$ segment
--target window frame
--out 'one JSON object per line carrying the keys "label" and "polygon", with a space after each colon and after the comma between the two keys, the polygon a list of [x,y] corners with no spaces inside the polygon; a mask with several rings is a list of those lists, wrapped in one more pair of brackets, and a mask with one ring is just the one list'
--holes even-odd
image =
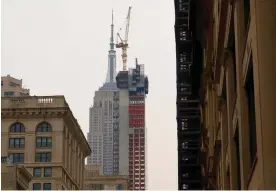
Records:
{"label": "window frame", "polygon": [[12,124],[11,125],[9,129],[9,133],[24,133],[25,131],[25,127],[22,123],[18,122],[16,122]]}
{"label": "window frame", "polygon": [[[52,177],[52,167],[45,167],[44,170],[44,177]],[[49,172],[47,173],[46,174],[46,169],[50,170],[50,174]],[[48,175],[47,176],[47,174],[48,174]]]}
{"label": "window frame", "polygon": [[248,126],[249,144],[249,148],[250,164],[251,168],[254,167],[255,160],[257,156],[257,134],[256,115],[256,105],[255,92],[254,81],[253,62],[253,58],[251,54],[249,61],[249,65],[248,67],[246,83],[244,88],[246,93],[247,101],[248,122]]}
{"label": "window frame", "polygon": [[[51,162],[52,160],[52,153],[50,152],[36,152],[35,155],[35,162]],[[45,158],[45,159],[49,159],[47,160],[42,160],[40,159],[44,158],[44,157],[41,156],[45,155]],[[49,154],[49,156],[46,155]],[[40,157],[37,156],[40,155]]]}
{"label": "window frame", "polygon": [[[51,183],[43,183],[43,190],[51,190],[52,189],[51,185],[52,187]],[[46,185],[50,185],[50,189],[46,189],[45,186]]]}
{"label": "window frame", "polygon": [[[24,163],[25,156],[23,155],[26,153],[9,153],[8,155],[9,159],[11,155],[12,157],[12,163]],[[23,161],[17,160],[19,161],[15,161],[15,159],[21,159],[21,156],[23,156]],[[19,155],[17,157],[13,157],[16,155]]]}
{"label": "window frame", "polygon": [[[41,190],[41,183],[33,183],[33,190]],[[35,185],[39,185],[39,188],[35,189]]]}
{"label": "window frame", "polygon": [[[33,169],[33,177],[41,177],[42,173],[42,168],[40,167],[36,167],[34,168]],[[36,174],[36,170],[39,170],[39,175]]]}
{"label": "window frame", "polygon": [[[9,148],[13,149],[24,148],[25,148],[25,138],[21,137],[11,137],[13,138],[9,138]],[[19,143],[17,147],[15,146],[18,144],[15,144],[17,139],[18,141],[19,139]],[[14,143],[12,144],[11,145],[11,140],[14,140],[12,142]],[[21,144],[21,142],[23,139],[23,144]]]}
{"label": "window frame", "polygon": [[52,125],[47,122],[42,122],[37,126],[36,131],[37,132],[42,132],[40,133],[48,132],[52,132]]}
{"label": "window frame", "polygon": [[[52,148],[52,137],[45,137],[40,136],[36,137],[36,148]],[[40,142],[38,141],[39,139],[40,141]],[[45,142],[42,141],[45,140]],[[46,145],[43,145],[44,144]]]}

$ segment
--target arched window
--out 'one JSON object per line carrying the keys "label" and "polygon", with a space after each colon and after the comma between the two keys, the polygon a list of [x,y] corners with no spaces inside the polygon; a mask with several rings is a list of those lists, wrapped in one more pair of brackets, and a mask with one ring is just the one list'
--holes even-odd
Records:
{"label": "arched window", "polygon": [[52,127],[49,123],[45,122],[43,122],[39,124],[36,130],[36,132],[52,132]]}
{"label": "arched window", "polygon": [[25,128],[23,124],[18,122],[17,122],[13,124],[12,124],[10,128],[10,132],[17,133],[25,132]]}

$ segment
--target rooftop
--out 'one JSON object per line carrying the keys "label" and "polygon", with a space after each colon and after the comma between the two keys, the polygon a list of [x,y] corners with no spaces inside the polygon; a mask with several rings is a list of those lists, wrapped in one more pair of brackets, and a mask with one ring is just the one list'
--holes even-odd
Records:
{"label": "rooftop", "polygon": [[87,151],[89,152],[87,153],[91,153],[91,150],[87,141],[79,125],[77,120],[74,116],[70,108],[68,103],[66,102],[65,97],[61,95],[56,95],[58,96],[38,96],[18,97],[2,97],[1,102],[1,111],[2,113],[6,111],[10,112],[10,110],[14,111],[14,109],[21,109],[19,110],[26,109],[39,109],[44,108],[51,109],[60,108],[67,109],[73,120],[76,127],[76,131],[80,134],[81,138],[85,143],[84,142]]}
{"label": "rooftop", "polygon": [[114,83],[110,82],[112,83],[105,83],[101,88],[100,86],[99,91],[114,91],[118,90],[117,86],[115,82]]}
{"label": "rooftop", "polygon": [[2,109],[17,108],[50,108],[65,107],[69,107],[69,106],[66,101],[64,96],[30,96],[26,97],[3,97],[1,100],[1,107]]}

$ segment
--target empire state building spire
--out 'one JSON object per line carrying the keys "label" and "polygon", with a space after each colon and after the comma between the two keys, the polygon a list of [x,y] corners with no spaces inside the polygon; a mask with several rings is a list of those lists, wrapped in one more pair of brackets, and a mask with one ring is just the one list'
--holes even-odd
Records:
{"label": "empire state building spire", "polygon": [[117,81],[115,80],[116,74],[116,52],[114,48],[115,47],[114,38],[114,32],[113,15],[113,9],[112,11],[112,18],[111,31],[110,44],[110,48],[108,56],[108,68],[106,80],[106,83],[114,83]]}
{"label": "empire state building spire", "polygon": [[113,16],[113,9],[112,11],[112,18],[111,31],[110,46],[110,50],[114,50],[114,45],[115,47],[114,40],[114,31]]}

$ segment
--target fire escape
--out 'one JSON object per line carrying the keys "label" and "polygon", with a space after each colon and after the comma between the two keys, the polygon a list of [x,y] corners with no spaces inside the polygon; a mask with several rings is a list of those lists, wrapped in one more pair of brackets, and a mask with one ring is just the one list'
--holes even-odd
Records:
{"label": "fire escape", "polygon": [[177,71],[177,124],[178,132],[177,130],[178,138],[178,190],[187,190],[202,189],[202,182],[200,160],[201,132],[200,111],[198,96],[194,95],[192,88],[193,81],[192,72],[192,67],[195,61],[195,42],[191,25],[192,20],[191,18],[192,0],[175,0],[175,33],[176,49]]}

